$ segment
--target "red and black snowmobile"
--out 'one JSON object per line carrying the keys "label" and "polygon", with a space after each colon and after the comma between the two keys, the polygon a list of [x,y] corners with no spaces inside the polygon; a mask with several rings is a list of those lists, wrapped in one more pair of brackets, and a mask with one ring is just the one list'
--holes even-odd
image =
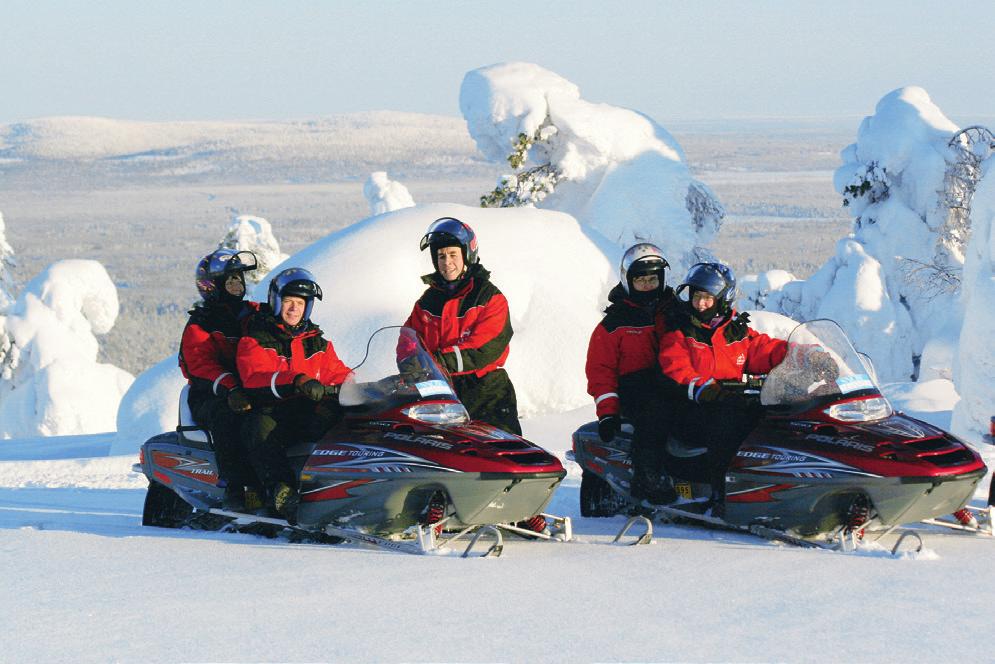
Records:
{"label": "red and black snowmobile", "polygon": [[294,524],[267,516],[226,512],[221,507],[224,485],[218,474],[209,432],[190,424],[185,398],[181,397],[181,424],[176,431],[157,435],[142,445],[140,469],[150,481],[142,523],[155,526],[209,528],[258,528],[258,524],[294,530],[326,539],[346,539],[413,553],[434,552],[463,537],[469,540],[468,553],[481,534],[488,533],[489,553],[501,553],[501,530],[535,538],[571,539],[569,520],[542,513],[566,472],[557,458],[531,442],[481,422],[471,422],[449,379],[410,328],[392,327],[376,331],[367,344],[367,356],[342,387],[338,400],[347,415],[319,441],[302,442],[287,453],[299,476],[300,503]]}
{"label": "red and black snowmobile", "polygon": [[[870,360],[858,353],[835,321],[817,320],[801,324],[790,334],[786,359],[763,379],[738,385],[747,394],[752,393],[764,408],[764,417],[741,445],[726,475],[726,496],[721,518],[704,509],[710,492],[704,460],[706,451],[671,436],[666,445],[666,464],[681,498],[674,505],[654,507],[654,514],[708,523],[792,542],[843,541],[843,536],[923,521],[961,525],[938,520],[944,515],[979,513],[991,534],[990,511],[967,507],[987,469],[979,455],[967,444],[937,427],[894,411],[878,388]],[[629,426],[610,443],[600,441],[595,421],[574,432],[572,457],[583,469],[580,504],[582,516],[607,516],[629,512],[634,507],[628,491],[631,474]],[[814,348],[834,359],[836,367],[812,366],[808,359]]]}

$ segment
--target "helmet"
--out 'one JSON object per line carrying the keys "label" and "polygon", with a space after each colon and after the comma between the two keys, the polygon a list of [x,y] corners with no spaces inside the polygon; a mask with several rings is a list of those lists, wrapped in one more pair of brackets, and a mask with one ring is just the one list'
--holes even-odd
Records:
{"label": "helmet", "polygon": [[434,267],[436,259],[434,253],[438,248],[450,246],[461,246],[464,262],[468,266],[478,262],[478,246],[475,233],[469,225],[452,217],[444,217],[434,221],[429,227],[420,242],[420,251],[431,246],[433,252],[432,261]]}
{"label": "helmet", "polygon": [[230,249],[218,249],[200,260],[195,271],[195,283],[199,293],[205,301],[217,299],[225,294],[224,283],[229,276],[256,269],[257,263],[255,255],[250,251],[237,251]]}
{"label": "helmet", "polygon": [[294,296],[303,298],[306,302],[306,306],[303,321],[309,321],[315,298],[322,300],[322,290],[316,282],[312,273],[306,269],[294,267],[286,269],[277,274],[270,282],[268,289],[268,302],[274,316],[280,317],[283,298],[287,296]]}
{"label": "helmet", "polygon": [[639,243],[629,248],[623,256],[620,265],[620,281],[627,294],[632,294],[632,278],[640,276],[646,276],[655,274],[659,275],[661,290],[665,284],[665,269],[669,267],[669,263],[663,258],[663,253],[658,246],[650,243]]}
{"label": "helmet", "polygon": [[695,291],[704,291],[715,297],[716,301],[714,315],[725,315],[730,313],[736,297],[736,280],[732,269],[720,263],[698,263],[691,266],[682,284],[678,287],[676,292],[679,296],[684,289],[688,289],[688,300]]}

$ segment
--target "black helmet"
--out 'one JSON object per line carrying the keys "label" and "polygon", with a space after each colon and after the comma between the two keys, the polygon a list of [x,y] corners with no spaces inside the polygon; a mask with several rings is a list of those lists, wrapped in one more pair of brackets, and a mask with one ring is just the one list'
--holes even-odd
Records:
{"label": "black helmet", "polygon": [[315,280],[313,274],[306,269],[294,267],[283,270],[270,281],[268,292],[268,302],[274,316],[279,317],[282,309],[283,297],[288,296],[302,297],[306,302],[306,306],[303,321],[308,321],[313,307],[313,302],[315,298],[322,300],[322,290]]}
{"label": "black helmet", "polygon": [[198,291],[203,300],[210,301],[222,297],[225,293],[224,284],[229,276],[256,269],[257,263],[255,255],[250,251],[237,251],[230,249],[218,249],[200,260],[195,271],[195,283]]}
{"label": "black helmet", "polygon": [[684,289],[688,289],[688,301],[695,291],[703,291],[713,296],[716,300],[715,311],[702,312],[711,316],[720,315],[726,315],[730,313],[736,297],[736,281],[733,271],[727,266],[720,263],[697,263],[690,268],[682,284],[678,287],[676,292],[679,296]]}
{"label": "black helmet", "polygon": [[657,274],[660,282],[659,291],[665,287],[665,271],[670,265],[663,257],[663,251],[657,246],[650,243],[639,243],[629,248],[623,256],[620,265],[620,281],[625,291],[629,295],[633,294],[632,280],[636,277]]}
{"label": "black helmet", "polygon": [[457,219],[450,217],[444,217],[434,221],[429,227],[420,242],[420,251],[431,246],[433,254],[431,258],[434,267],[436,262],[435,254],[438,248],[453,246],[461,247],[465,266],[469,266],[478,262],[478,247],[475,233],[469,225]]}

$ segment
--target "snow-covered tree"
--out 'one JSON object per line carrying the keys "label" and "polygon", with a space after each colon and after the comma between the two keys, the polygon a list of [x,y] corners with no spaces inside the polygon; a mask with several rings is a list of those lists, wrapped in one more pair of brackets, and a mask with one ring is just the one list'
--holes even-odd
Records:
{"label": "snow-covered tree", "polygon": [[13,249],[6,239],[5,232],[6,234],[5,224],[2,212],[0,212],[0,314],[4,313],[10,306],[13,302],[15,297],[15,286],[13,274],[13,270],[16,264],[14,258],[14,253]]}
{"label": "snow-covered tree", "polygon": [[96,261],[75,259],[55,262],[25,285],[3,322],[15,351],[0,381],[0,438],[94,433],[114,430],[117,409],[122,396],[134,378],[118,367],[97,362],[98,342],[94,335],[107,333],[115,322],[119,308],[116,290],[103,266]]}
{"label": "snow-covered tree", "polygon": [[364,195],[370,206],[371,214],[374,215],[414,206],[415,202],[406,187],[401,183],[390,179],[385,171],[372,172],[364,185]]}
{"label": "snow-covered tree", "polygon": [[780,312],[802,321],[825,316],[838,320],[859,348],[873,357],[884,380],[906,379],[917,374],[919,360],[930,341],[954,338],[960,329],[961,311],[958,295],[969,223],[956,209],[965,199],[962,139],[954,137],[958,130],[920,87],[907,87],[893,91],[879,101],[874,114],[861,122],[856,142],[842,151],[843,165],[835,172],[834,183],[855,220],[851,236],[838,242],[836,254],[808,281],[785,279],[783,274],[746,280],[744,291],[747,304]]}
{"label": "snow-covered tree", "polygon": [[972,230],[966,253],[962,284],[962,300],[964,308],[964,318],[958,341],[957,361],[955,365],[954,383],[961,398],[953,412],[952,431],[971,440],[978,440],[981,435],[988,432],[990,419],[995,413],[995,357],[992,340],[995,329],[995,237],[995,156],[990,156],[983,164],[983,176],[974,195],[971,207]]}
{"label": "snow-covered tree", "polygon": [[245,273],[247,283],[260,283],[272,269],[287,258],[281,251],[270,224],[266,219],[257,216],[233,214],[232,219],[218,248],[223,248],[252,251],[256,256],[258,263],[258,269]]}
{"label": "snow-covered tree", "polygon": [[613,263],[633,243],[652,240],[663,248],[676,274],[681,274],[690,264],[710,255],[704,248],[718,230],[724,213],[721,205],[707,186],[691,177],[681,148],[664,128],[643,114],[627,109],[582,100],[577,86],[558,75],[535,64],[516,62],[492,65],[467,72],[460,89],[460,105],[470,133],[483,155],[491,161],[508,164],[513,171],[501,177],[496,189],[480,199],[484,207],[530,206],[563,211],[575,216],[587,232],[606,241],[599,243]]}

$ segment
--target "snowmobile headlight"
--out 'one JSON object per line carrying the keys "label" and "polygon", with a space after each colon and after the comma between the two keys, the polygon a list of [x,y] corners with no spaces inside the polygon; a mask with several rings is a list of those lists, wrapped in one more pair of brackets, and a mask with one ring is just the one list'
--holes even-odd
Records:
{"label": "snowmobile headlight", "polygon": [[409,418],[422,422],[434,424],[462,424],[471,420],[464,406],[460,403],[453,403],[429,403],[413,405],[400,411]]}
{"label": "snowmobile headlight", "polygon": [[887,399],[880,397],[861,399],[833,405],[823,411],[829,417],[842,422],[863,422],[879,420],[892,415],[893,411]]}

